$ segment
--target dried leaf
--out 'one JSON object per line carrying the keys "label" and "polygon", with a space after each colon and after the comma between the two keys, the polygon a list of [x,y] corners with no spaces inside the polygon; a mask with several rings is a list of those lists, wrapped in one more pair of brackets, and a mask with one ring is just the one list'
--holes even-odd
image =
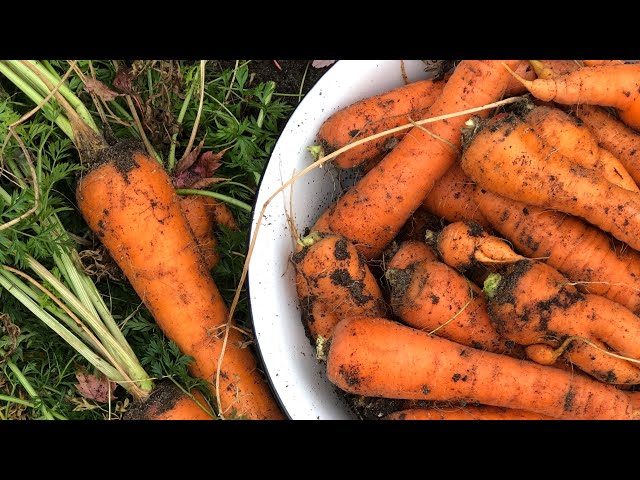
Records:
{"label": "dried leaf", "polygon": [[205,178],[198,180],[190,186],[190,188],[195,189],[203,189],[214,184],[224,181],[228,180],[229,179],[218,177],[214,177],[210,178]]}
{"label": "dried leaf", "polygon": [[335,60],[313,60],[312,65],[315,68],[323,68],[331,65],[337,61]]}
{"label": "dried leaf", "polygon": [[188,155],[182,157],[178,162],[176,168],[176,172],[179,174],[185,171],[194,164],[197,159],[200,152],[204,144],[204,138],[198,146],[191,150]]}
{"label": "dried leaf", "polygon": [[93,93],[97,95],[104,101],[110,101],[121,95],[110,89],[102,82],[96,79],[88,78],[85,83],[85,87],[88,92]]}
{"label": "dried leaf", "polygon": [[116,74],[113,83],[114,88],[126,94],[133,94],[132,83],[133,76],[129,70],[119,69]]}
{"label": "dried leaf", "polygon": [[177,167],[177,173],[174,178],[174,184],[176,188],[203,188],[224,179],[213,178],[214,174],[221,165],[221,159],[228,148],[216,153],[210,151],[199,154],[203,145],[203,142],[186,156],[181,159]]}
{"label": "dried leaf", "polygon": [[93,400],[99,403],[107,403],[110,399],[114,399],[118,398],[114,394],[117,384],[108,380],[107,377],[101,374],[93,375],[94,374],[77,373],[75,378],[79,381],[76,387],[82,396],[90,400]]}

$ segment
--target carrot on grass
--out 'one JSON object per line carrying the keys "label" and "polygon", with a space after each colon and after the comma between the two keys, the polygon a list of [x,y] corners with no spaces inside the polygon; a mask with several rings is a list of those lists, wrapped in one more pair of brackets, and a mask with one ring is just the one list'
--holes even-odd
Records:
{"label": "carrot on grass", "polygon": [[640,314],[640,253],[615,240],[600,230],[575,217],[559,212],[529,205],[509,199],[485,190],[478,190],[475,195],[476,202],[494,229],[511,242],[516,250],[531,258],[539,258],[563,273],[583,291],[604,296],[628,308],[636,314]]}
{"label": "carrot on grass", "polygon": [[189,367],[193,374],[210,382],[214,393],[219,392],[221,415],[228,416],[235,412],[240,416],[251,419],[280,419],[284,417],[257,365],[255,355],[244,345],[246,338],[232,325],[229,331],[218,382],[217,375],[228,313],[227,308],[209,272],[204,268],[192,234],[180,207],[179,199],[167,174],[157,161],[144,153],[144,147],[136,142],[124,141],[97,153],[94,164],[79,180],[76,193],[79,208],[84,218],[118,264],[167,337],[175,342],[183,354],[193,357],[194,361]]}
{"label": "carrot on grass", "polygon": [[191,392],[191,396],[184,392],[175,384],[169,380],[164,380],[156,385],[156,386],[147,400],[141,404],[135,403],[129,407],[123,418],[126,420],[211,420],[214,418],[202,408],[199,404],[206,405],[203,395],[195,389]]}
{"label": "carrot on grass", "polygon": [[306,332],[314,344],[320,336],[325,340],[330,338],[334,327],[341,319],[353,316],[378,316],[386,314],[386,306],[384,298],[375,278],[354,245],[339,235],[321,235],[313,232],[301,240],[304,247],[291,257],[296,271],[296,288]]}
{"label": "carrot on grass", "polygon": [[[421,119],[442,91],[444,81],[421,80],[391,90],[384,93],[363,99],[348,106],[331,115],[321,126],[317,135],[317,141],[323,148],[326,155],[356,140],[409,123],[409,118],[415,121]],[[401,131],[355,147],[335,157],[332,162],[340,168],[352,168],[374,159],[393,148],[407,132]]]}
{"label": "carrot on grass", "polygon": [[[315,231],[339,233],[352,241],[368,260],[378,258],[412,214],[419,206],[434,184],[453,164],[458,157],[461,143],[461,129],[471,115],[465,114],[429,124],[425,127],[414,126],[384,159],[323,213],[311,229]],[[520,61],[485,61],[465,60],[459,64],[425,117],[434,117],[487,105],[500,99],[503,95],[510,76],[503,63],[515,68]]]}
{"label": "carrot on grass", "polygon": [[607,150],[619,159],[636,183],[640,183],[640,134],[627,126],[601,107],[586,105],[578,105],[575,110],[575,114],[589,129],[596,138],[601,147]]}
{"label": "carrot on grass", "polygon": [[415,408],[397,411],[385,416],[382,420],[554,420],[555,418],[524,410],[520,410],[482,405],[476,406],[471,406],[452,408],[437,407],[431,408]]}
{"label": "carrot on grass", "polygon": [[608,151],[599,147],[597,138],[578,120],[574,117],[557,108],[545,106],[536,106],[523,117],[524,121],[548,144],[554,147],[560,154],[585,167],[599,171],[606,180],[628,190],[640,191],[634,180],[621,161]]}
{"label": "carrot on grass", "polygon": [[570,372],[461,345],[397,323],[383,318],[352,318],[340,322],[335,329],[327,360],[327,373],[330,381],[344,391],[363,396],[415,400],[461,400],[494,406],[525,410],[562,419],[637,419],[638,411],[633,408],[630,398],[621,390],[582,376],[573,376]]}
{"label": "carrot on grass", "polygon": [[622,121],[636,130],[640,128],[640,64],[617,64],[585,67],[563,75],[545,79],[540,78],[532,80],[519,79],[529,92],[542,101],[552,101],[565,105],[582,104],[606,106],[616,108]]}
{"label": "carrot on grass", "polygon": [[469,281],[459,273],[439,261],[424,260],[413,264],[405,269],[388,269],[386,275],[391,287],[391,305],[394,313],[405,323],[413,327],[474,348],[502,353],[513,351],[513,343],[504,340],[496,332],[489,319],[486,301],[479,287]]}
{"label": "carrot on grass", "polygon": [[466,176],[462,170],[458,162],[455,162],[441,178],[436,181],[434,186],[421,204],[430,212],[450,222],[454,222],[462,220],[471,220],[485,227],[489,227],[489,223],[483,216],[479,210],[473,199],[473,193],[475,189],[475,183]]}
{"label": "carrot on grass", "polygon": [[626,190],[603,179],[599,173],[576,164],[560,154],[547,144],[525,123],[515,115],[511,114],[495,121],[491,121],[472,139],[462,157],[461,162],[464,172],[481,187],[509,198],[533,205],[555,209],[581,217],[636,249],[640,249],[640,193]]}
{"label": "carrot on grass", "polygon": [[[604,381],[622,383],[614,367],[608,372],[600,372],[602,355],[607,355],[612,358],[605,363],[613,365],[622,362],[627,371],[629,361],[614,357],[594,347],[602,345],[617,355],[640,360],[640,318],[624,307],[601,296],[581,293],[560,273],[545,263],[526,261],[520,261],[513,264],[501,275],[496,274],[485,282],[485,292],[489,298],[488,304],[492,323],[500,335],[521,345],[546,344],[556,348],[566,341],[582,342],[582,355],[571,360],[584,371]],[[640,381],[640,375],[636,375],[629,380],[633,385]],[[634,370],[640,371],[634,364]]]}

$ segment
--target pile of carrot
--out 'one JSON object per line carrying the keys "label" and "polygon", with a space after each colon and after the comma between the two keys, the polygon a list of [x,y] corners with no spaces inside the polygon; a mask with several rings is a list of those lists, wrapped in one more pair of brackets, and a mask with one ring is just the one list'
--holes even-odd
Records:
{"label": "pile of carrot", "polygon": [[[328,153],[363,137],[412,122],[412,127],[341,153],[335,160],[335,168],[361,168],[364,175],[317,219],[293,256],[299,298],[310,343],[322,346],[327,378],[351,398],[385,400],[398,407],[381,417],[388,420],[507,419],[636,419],[640,417],[636,391],[640,377],[640,65],[613,60],[463,60],[444,81],[423,80],[361,101],[330,116],[316,137]],[[434,219],[418,240],[403,233],[404,226],[420,223],[413,217],[426,209]],[[517,94],[519,102],[499,102]]]}

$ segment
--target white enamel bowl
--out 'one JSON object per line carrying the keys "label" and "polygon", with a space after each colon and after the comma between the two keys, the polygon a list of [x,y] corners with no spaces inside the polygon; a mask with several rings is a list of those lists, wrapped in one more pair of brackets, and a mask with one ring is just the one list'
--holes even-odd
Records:
{"label": "white enamel bowl", "polygon": [[[268,204],[259,229],[249,268],[248,281],[251,310],[257,345],[265,372],[284,411],[292,419],[355,419],[339,391],[327,380],[322,366],[316,361],[314,349],[305,334],[298,305],[294,280],[294,271],[289,261],[295,247],[288,221],[291,215],[299,235],[309,228],[334,199],[340,180],[331,168],[317,168],[296,181],[293,186],[292,211],[290,211],[290,191],[288,187]],[[344,60],[338,62],[318,81],[296,109],[278,140],[262,179],[253,214],[252,237],[255,231],[259,215],[267,199],[295,173],[299,172],[314,161],[306,147],[314,145],[316,134],[323,121],[336,111],[358,100],[404,85],[400,60]],[[428,78],[423,61],[404,61],[409,82]]]}

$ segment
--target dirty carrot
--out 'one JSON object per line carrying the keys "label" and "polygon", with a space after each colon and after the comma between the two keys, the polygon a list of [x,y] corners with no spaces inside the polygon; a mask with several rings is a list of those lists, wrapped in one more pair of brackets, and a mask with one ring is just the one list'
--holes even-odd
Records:
{"label": "dirty carrot", "polygon": [[415,400],[461,400],[499,407],[525,410],[562,419],[635,419],[639,414],[633,408],[630,398],[622,391],[583,376],[572,376],[570,372],[503,355],[474,349],[383,318],[352,318],[340,322],[335,329],[327,360],[327,372],[329,380],[344,391],[363,396]]}
{"label": "dirty carrot", "polygon": [[441,178],[436,181],[434,186],[422,202],[423,206],[430,212],[450,222],[454,222],[462,220],[471,220],[485,227],[489,227],[489,223],[483,216],[479,210],[473,199],[473,193],[475,189],[475,183],[466,176],[462,170],[458,162],[455,162]]}
{"label": "dirty carrot", "polygon": [[480,405],[479,406],[449,407],[415,408],[397,411],[385,416],[382,420],[553,420],[555,418],[524,410],[520,410]]}
{"label": "dirty carrot", "polygon": [[626,190],[603,179],[599,173],[575,164],[548,145],[525,123],[515,115],[508,115],[494,122],[490,121],[473,139],[462,156],[461,162],[464,172],[481,187],[509,198],[533,205],[556,209],[582,218],[605,231],[636,249],[640,249],[640,193]]}
{"label": "dirty carrot", "polygon": [[384,269],[404,269],[417,262],[425,260],[437,261],[437,256],[434,250],[424,242],[413,240],[409,240],[401,243],[395,251],[386,265]]}
{"label": "dirty carrot", "polygon": [[194,389],[190,395],[182,391],[179,387],[169,380],[165,380],[157,384],[151,394],[145,402],[140,404],[135,403],[128,409],[123,418],[126,420],[211,420],[214,418],[210,414],[201,407],[201,405],[207,405],[201,393]]}
{"label": "dirty carrot", "polygon": [[480,289],[450,267],[438,261],[422,260],[405,269],[390,269],[385,272],[391,288],[391,304],[393,311],[405,323],[413,327],[474,348],[503,353],[511,350],[513,346],[512,342],[505,342],[496,332],[489,319],[485,298]]}
{"label": "dirty carrot", "polygon": [[220,402],[220,416],[236,415],[251,419],[280,419],[284,417],[257,365],[254,354],[245,344],[246,338],[235,327],[230,328],[217,384],[217,373],[223,346],[223,338],[229,312],[212,278],[203,266],[197,247],[182,211],[170,178],[156,160],[146,155],[138,142],[124,141],[96,153],[94,165],[79,180],[76,193],[79,208],[86,221],[118,264],[167,337],[175,342],[183,354],[194,357],[189,369],[194,375],[209,381]]}
{"label": "dirty carrot", "polygon": [[[338,233],[355,243],[368,260],[379,257],[431,189],[436,181],[450,168],[458,157],[461,143],[461,129],[471,115],[465,114],[429,124],[427,129],[422,126],[414,126],[394,149],[373,169],[322,214],[311,230]],[[468,60],[460,63],[429,110],[427,117],[434,117],[490,104],[501,98],[509,80],[509,74],[502,63],[515,67],[519,61],[478,61]]]}
{"label": "dirty carrot", "polygon": [[[520,261],[513,264],[501,275],[495,274],[485,282],[485,292],[489,299],[488,305],[492,323],[500,335],[521,345],[530,345],[544,343],[556,348],[571,336],[584,340],[585,347],[591,355],[584,356],[585,364],[577,365],[587,373],[594,368],[591,358],[603,353],[587,342],[601,342],[618,355],[633,359],[640,359],[640,318],[624,307],[601,296],[581,293],[561,273],[544,263],[527,261]],[[614,384],[617,375],[612,371],[611,376]],[[573,358],[574,363],[579,359]]]}
{"label": "dirty carrot", "polygon": [[539,258],[563,273],[583,291],[604,296],[630,309],[636,314],[640,314],[640,253],[615,240],[599,229],[573,216],[552,210],[529,205],[509,199],[485,190],[478,190],[475,195],[476,201],[485,216],[496,230],[513,244],[514,248],[526,256],[532,258]]}
{"label": "dirty carrot", "polygon": [[[366,137],[385,130],[409,123],[409,119],[420,120],[442,91],[444,81],[422,80],[386,92],[381,94],[363,99],[348,106],[331,115],[321,126],[317,135],[317,141],[323,148],[325,154],[331,153],[357,139]],[[369,161],[392,149],[407,132],[403,130],[353,148],[335,157],[333,161],[339,168],[352,168]]]}
{"label": "dirty carrot", "polygon": [[582,104],[603,106],[616,108],[621,120],[632,128],[636,129],[640,128],[640,64],[615,64],[585,67],[560,76],[545,79],[539,78],[533,81],[520,79],[529,92],[542,101],[552,101],[566,105]]}
{"label": "dirty carrot", "polygon": [[302,239],[303,248],[291,257],[296,271],[296,287],[304,324],[308,335],[314,344],[320,336],[325,340],[330,338],[334,327],[341,319],[353,316],[378,316],[386,314],[386,306],[384,298],[375,278],[354,245],[339,235],[321,235],[313,232]]}

